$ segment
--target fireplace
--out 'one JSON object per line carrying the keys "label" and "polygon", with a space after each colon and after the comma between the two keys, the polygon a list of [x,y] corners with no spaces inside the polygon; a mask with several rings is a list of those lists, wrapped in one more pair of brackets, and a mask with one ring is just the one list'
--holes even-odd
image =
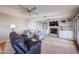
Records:
{"label": "fireplace", "polygon": [[57,34],[57,28],[50,28],[50,33],[53,34]]}

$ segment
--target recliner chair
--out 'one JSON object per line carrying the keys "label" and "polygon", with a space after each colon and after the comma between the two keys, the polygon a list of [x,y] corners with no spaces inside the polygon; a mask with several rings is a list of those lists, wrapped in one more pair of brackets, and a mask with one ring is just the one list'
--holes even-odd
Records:
{"label": "recliner chair", "polygon": [[[26,44],[24,38],[22,36],[18,36],[18,35],[17,36],[14,36],[14,34],[12,32],[10,36],[10,40],[12,40],[12,39],[14,40],[13,42],[11,41],[12,44],[12,46],[14,49],[16,53],[16,54],[40,54],[41,53],[41,41],[39,40],[35,42],[34,43],[29,49],[26,42]],[[12,34],[13,34],[13,35]]]}
{"label": "recliner chair", "polygon": [[41,41],[37,41],[30,47],[29,51],[27,46],[26,48],[23,43],[14,43],[13,46],[17,54],[40,54],[41,52]]}
{"label": "recliner chair", "polygon": [[16,54],[23,54],[27,52],[28,50],[27,45],[26,45],[24,40],[20,35],[13,44],[14,45],[12,45],[14,49],[16,52]]}

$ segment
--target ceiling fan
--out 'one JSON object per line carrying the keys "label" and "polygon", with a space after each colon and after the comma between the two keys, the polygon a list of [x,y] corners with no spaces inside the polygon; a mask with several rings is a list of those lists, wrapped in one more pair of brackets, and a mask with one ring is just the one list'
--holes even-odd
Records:
{"label": "ceiling fan", "polygon": [[25,6],[19,5],[20,8],[24,10],[24,12],[30,16],[33,14],[36,15],[38,15],[38,13],[33,12],[38,8],[34,7],[30,8],[32,9],[27,8],[23,7]]}

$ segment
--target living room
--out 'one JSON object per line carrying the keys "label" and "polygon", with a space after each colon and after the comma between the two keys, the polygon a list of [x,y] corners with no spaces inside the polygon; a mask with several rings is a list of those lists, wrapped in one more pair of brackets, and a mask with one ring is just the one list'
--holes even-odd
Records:
{"label": "living room", "polygon": [[[79,6],[77,5],[71,6],[73,5],[68,6],[70,5],[65,6],[65,5],[60,6],[62,5],[49,5],[51,6],[47,5],[40,5],[42,6],[38,5],[8,5],[10,6],[6,5],[1,5],[0,8],[0,53],[7,54],[14,54],[15,52],[12,47],[11,45],[10,38],[9,36],[12,31],[14,31],[18,33],[19,34],[23,34],[25,30],[28,32],[28,30],[34,32],[38,33],[35,35],[38,36],[36,35],[40,33],[42,34],[40,35],[42,39],[41,49],[41,53],[43,54],[47,54],[50,53],[48,54],[61,53],[77,53],[79,52],[75,49],[77,49],[74,44],[73,41],[77,40],[75,39],[77,35],[76,35],[75,31],[76,33],[76,29],[74,28],[75,24],[75,20],[73,19],[77,18],[78,10],[77,10]],[[48,47],[48,49],[43,49],[47,47]],[[2,43],[7,42],[4,44]],[[53,45],[52,43],[53,41]]]}

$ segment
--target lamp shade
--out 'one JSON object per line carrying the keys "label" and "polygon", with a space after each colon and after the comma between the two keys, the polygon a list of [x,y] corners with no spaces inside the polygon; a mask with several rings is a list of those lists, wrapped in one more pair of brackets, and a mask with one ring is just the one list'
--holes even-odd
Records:
{"label": "lamp shade", "polygon": [[13,31],[16,27],[16,25],[15,24],[11,24],[10,27]]}

